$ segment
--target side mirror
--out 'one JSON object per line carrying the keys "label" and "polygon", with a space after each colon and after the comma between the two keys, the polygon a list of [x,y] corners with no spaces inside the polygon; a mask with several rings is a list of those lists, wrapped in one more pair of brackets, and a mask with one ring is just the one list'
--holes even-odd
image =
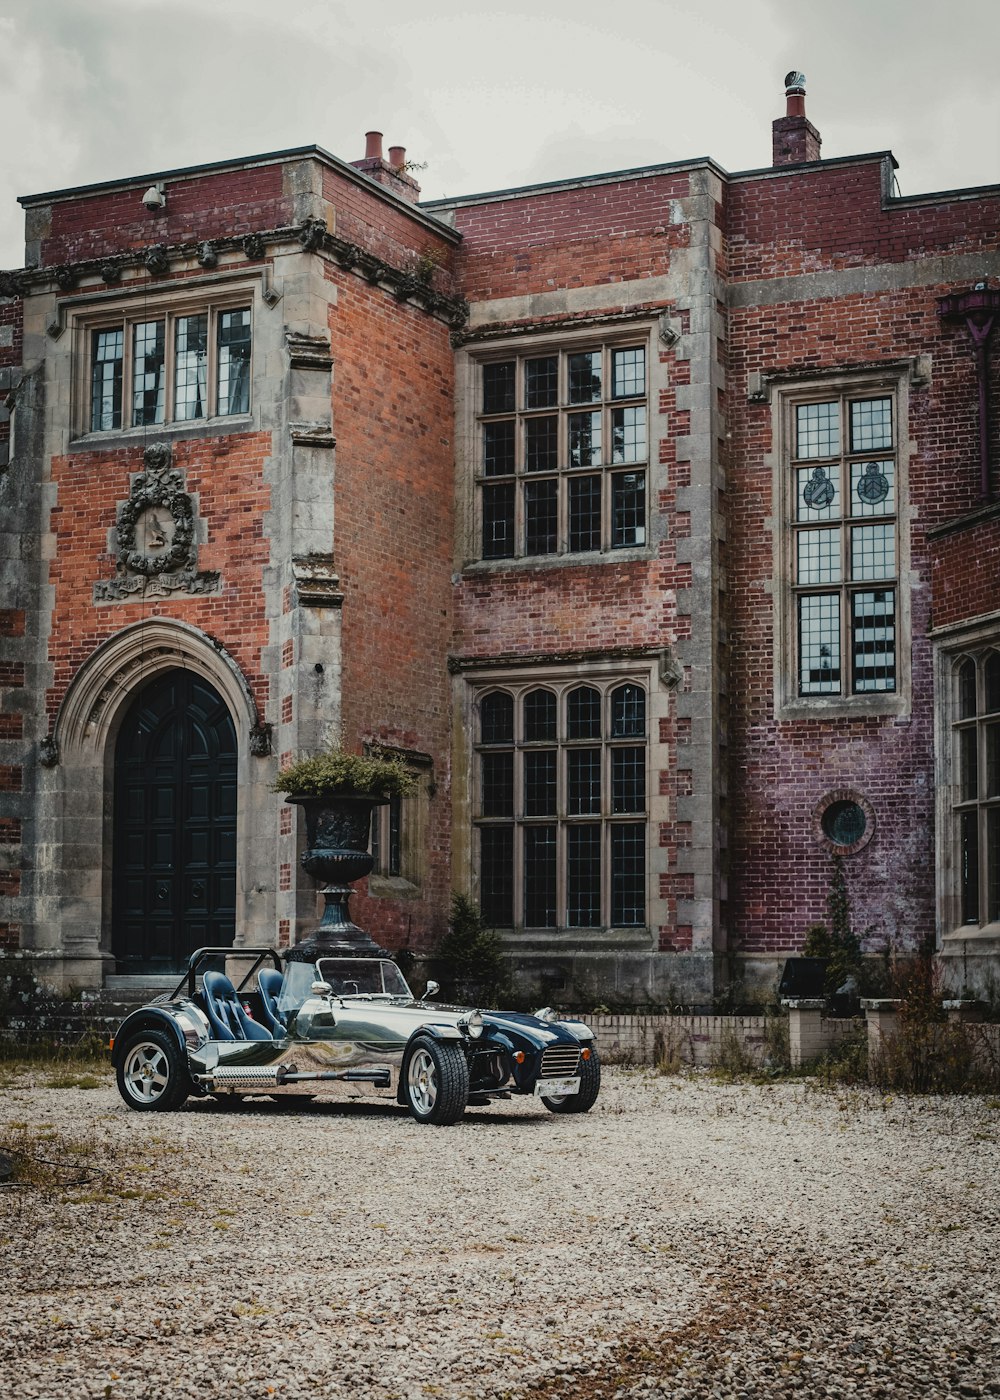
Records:
{"label": "side mirror", "polygon": [[329,997],[332,993],[332,989],[329,983],[322,981],[315,981],[311,984],[310,991],[311,995],[319,997]]}
{"label": "side mirror", "polygon": [[429,980],[427,984],[423,999],[425,1000],[430,999],[436,995],[440,989],[440,984],[433,980]]}

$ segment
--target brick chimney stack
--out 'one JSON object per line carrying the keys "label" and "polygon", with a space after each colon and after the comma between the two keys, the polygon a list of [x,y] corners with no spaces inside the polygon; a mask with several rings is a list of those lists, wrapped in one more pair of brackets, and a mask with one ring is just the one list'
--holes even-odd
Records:
{"label": "brick chimney stack", "polygon": [[387,161],[383,155],[383,134],[378,131],[370,131],[365,133],[366,139],[365,155],[362,159],[349,162],[352,166],[370,176],[374,180],[412,203],[419,202],[420,186],[407,170],[405,148],[401,146],[390,146]]}
{"label": "brick chimney stack", "polygon": [[820,160],[821,138],[819,132],[808,120],[805,114],[805,74],[793,70],[787,74],[785,80],[786,102],[786,116],[772,122],[772,162],[774,166],[784,166]]}

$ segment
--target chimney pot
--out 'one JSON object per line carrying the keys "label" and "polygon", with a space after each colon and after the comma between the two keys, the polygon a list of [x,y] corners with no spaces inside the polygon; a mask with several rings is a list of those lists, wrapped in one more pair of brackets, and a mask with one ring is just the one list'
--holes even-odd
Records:
{"label": "chimney pot", "polygon": [[398,145],[388,147],[389,164],[395,170],[399,169],[405,165],[406,148]]}
{"label": "chimney pot", "polygon": [[821,138],[819,132],[807,119],[805,105],[805,74],[797,70],[793,70],[785,75],[786,115],[772,123],[772,160],[774,166],[789,165],[820,160]]}
{"label": "chimney pot", "polygon": [[382,144],[383,133],[379,131],[369,131],[365,133],[366,141],[365,160],[381,160],[383,157]]}

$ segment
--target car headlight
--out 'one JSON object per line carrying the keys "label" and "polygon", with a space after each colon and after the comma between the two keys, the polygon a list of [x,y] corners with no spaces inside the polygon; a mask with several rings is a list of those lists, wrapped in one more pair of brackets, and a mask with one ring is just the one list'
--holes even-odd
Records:
{"label": "car headlight", "polygon": [[472,1012],[462,1023],[462,1028],[471,1038],[476,1039],[480,1038],[483,1032],[484,1026],[484,1019],[481,1011],[477,1009]]}

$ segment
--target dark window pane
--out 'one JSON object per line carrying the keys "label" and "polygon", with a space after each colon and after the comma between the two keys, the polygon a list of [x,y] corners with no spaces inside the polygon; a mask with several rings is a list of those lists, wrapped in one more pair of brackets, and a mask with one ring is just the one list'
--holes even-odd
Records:
{"label": "dark window pane", "polygon": [[529,409],[551,407],[558,405],[558,358],[554,356],[525,360],[525,407]]}
{"label": "dark window pane", "polygon": [[871,400],[855,401],[850,404],[850,421],[851,451],[858,452],[892,447],[892,424],[891,399],[887,397]]}
{"label": "dark window pane", "polygon": [[513,698],[505,692],[491,692],[481,698],[480,705],[480,741],[485,744],[513,743]]}
{"label": "dark window pane", "polygon": [[597,476],[571,477],[568,482],[569,534],[569,551],[591,551],[601,549],[601,478]]}
{"label": "dark window pane", "polygon": [[976,664],[970,659],[966,659],[959,668],[958,679],[958,686],[959,698],[958,709],[960,718],[970,718],[975,717],[977,710],[976,675]]}
{"label": "dark window pane", "polygon": [[483,519],[483,536],[482,551],[484,559],[514,557],[514,547],[515,486],[513,482],[483,486],[482,497]]}
{"label": "dark window pane", "polygon": [[800,584],[810,585],[840,582],[842,574],[841,547],[841,532],[839,528],[826,529],[807,529],[799,531],[796,536],[797,580]]}
{"label": "dark window pane", "polygon": [[251,335],[249,308],[220,313],[218,323],[218,377],[217,412],[221,415],[241,414],[249,412]]}
{"label": "dark window pane", "polygon": [[207,414],[208,318],[206,314],[178,317],[175,327],[174,407],[173,415],[176,420],[189,420],[202,418]]}
{"label": "dark window pane", "polygon": [[827,838],[841,846],[850,846],[861,840],[865,833],[867,823],[864,811],[856,802],[845,800],[832,803],[823,813],[821,821],[822,829]]}
{"label": "dark window pane", "polygon": [[641,824],[613,825],[611,831],[611,923],[617,927],[644,925],[646,921],[645,900],[645,826]]}
{"label": "dark window pane", "polygon": [[612,810],[616,814],[641,812],[645,810],[645,750],[641,748],[612,749],[611,764]]}
{"label": "dark window pane", "polygon": [[853,688],[855,692],[884,691],[895,691],[895,641],[894,590],[874,592],[856,593],[852,595],[852,620]]}
{"label": "dark window pane", "polygon": [[388,858],[386,864],[386,873],[392,876],[398,876],[401,871],[401,831],[402,803],[399,795],[392,795],[388,805]]}
{"label": "dark window pane", "polygon": [[528,556],[557,552],[558,494],[558,482],[553,479],[524,483],[525,552]]}
{"label": "dark window pane", "polygon": [[486,923],[495,926],[508,927],[513,924],[513,829],[509,827],[480,829],[480,903],[482,916]]}
{"label": "dark window pane", "polygon": [[995,652],[990,652],[986,659],[984,668],[985,694],[985,712],[989,714],[1000,711],[1000,655]]}
{"label": "dark window pane", "polygon": [[571,468],[602,465],[602,416],[600,412],[568,414],[568,438],[569,464]]}
{"label": "dark window pane", "polygon": [[987,871],[988,893],[987,919],[990,923],[1000,921],[1000,809],[992,808],[987,811]]}
{"label": "dark window pane", "polygon": [[567,827],[567,922],[570,927],[598,927],[600,923],[601,861],[601,829],[599,823]]}
{"label": "dark window pane", "polygon": [[618,548],[644,545],[646,540],[645,523],[645,474],[641,472],[616,474],[612,480],[612,547]]}
{"label": "dark window pane", "polygon": [[481,797],[481,815],[485,817],[508,817],[513,815],[513,752],[488,752],[481,755],[482,790]]}
{"label": "dark window pane", "polygon": [[162,320],[136,324],[133,329],[132,426],[156,424],[164,422],[165,398],[164,368],[165,364],[165,324]]}
{"label": "dark window pane", "polygon": [[572,740],[600,739],[601,735],[601,696],[597,689],[587,686],[576,687],[569,694],[567,700],[567,737]]}
{"label": "dark window pane", "polygon": [[641,687],[629,684],[616,688],[611,694],[611,733],[614,738],[645,737],[645,693]]}
{"label": "dark window pane", "polygon": [[381,852],[380,831],[381,809],[377,807],[372,812],[370,839],[370,850],[373,860],[373,870],[377,873],[381,871]]}
{"label": "dark window pane", "polygon": [[960,843],[960,879],[962,914],[962,922],[966,924],[979,924],[979,854],[977,813],[966,812],[959,815]]}
{"label": "dark window pane", "polygon": [[529,750],[523,753],[524,773],[524,813],[527,817],[556,815],[556,752],[552,750]]}
{"label": "dark window pane", "polygon": [[555,927],[556,921],[556,826],[525,827],[524,834],[524,924],[528,927]]}
{"label": "dark window pane", "polygon": [[602,357],[600,351],[570,354],[568,358],[569,401],[572,404],[599,402],[602,397]]}
{"label": "dark window pane", "polygon": [[639,396],[645,393],[645,347],[637,347],[612,351],[612,398],[616,398]]}
{"label": "dark window pane", "polygon": [[91,402],[91,429],[96,432],[121,428],[124,331],[119,329],[94,332],[92,349]]}
{"label": "dark window pane", "polygon": [[515,420],[511,419],[483,424],[483,469],[486,476],[513,474],[515,467]]}
{"label": "dark window pane", "polygon": [[567,753],[567,796],[568,812],[572,815],[599,814],[601,809],[601,750],[597,748],[569,749]]}
{"label": "dark window pane", "polygon": [[612,462],[617,463],[629,463],[646,461],[646,410],[644,405],[638,407],[617,409],[612,412]]}
{"label": "dark window pane", "polygon": [[994,723],[985,726],[986,764],[986,796],[991,799],[1000,796],[1000,724]]}
{"label": "dark window pane", "polygon": [[838,595],[803,596],[799,601],[799,694],[804,695],[841,692],[840,629],[840,601]]}
{"label": "dark window pane", "polygon": [[525,469],[530,472],[554,470],[558,464],[557,450],[558,440],[558,418],[548,417],[525,420]]}
{"label": "dark window pane", "polygon": [[835,456],[840,452],[840,406],[836,401],[799,405],[796,410],[796,456],[801,459]]}
{"label": "dark window pane", "polygon": [[962,801],[975,799],[978,795],[978,753],[976,728],[970,727],[958,731],[959,747],[959,787]]}
{"label": "dark window pane", "polygon": [[515,407],[515,361],[483,365],[483,412],[487,414],[514,412]]}
{"label": "dark window pane", "polygon": [[540,689],[529,692],[524,699],[524,737],[527,742],[540,741],[554,741],[556,737],[556,717],[557,707],[555,695],[549,691]]}

